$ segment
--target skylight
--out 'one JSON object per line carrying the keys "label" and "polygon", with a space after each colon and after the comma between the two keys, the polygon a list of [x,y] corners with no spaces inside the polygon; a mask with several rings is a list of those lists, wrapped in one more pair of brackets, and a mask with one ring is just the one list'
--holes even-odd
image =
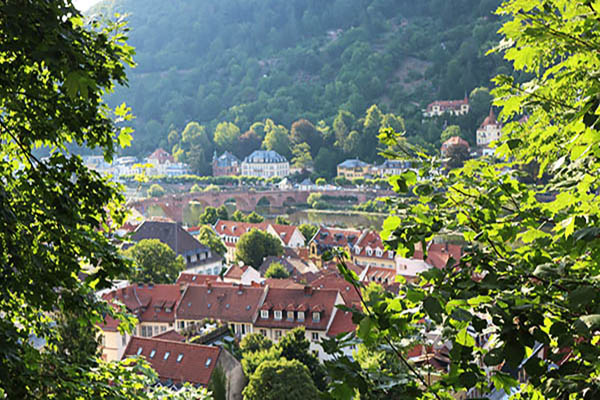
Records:
{"label": "skylight", "polygon": [[170,354],[170,352],[166,352],[164,356],[164,360],[167,360]]}
{"label": "skylight", "polygon": [[210,366],[211,362],[212,362],[212,358],[208,357],[210,358],[207,358],[205,365],[206,367]]}
{"label": "skylight", "polygon": [[139,347],[137,351],[137,355],[140,355],[142,353],[143,349],[142,347]]}
{"label": "skylight", "polygon": [[176,362],[179,363],[180,363],[183,357],[183,353],[180,353],[177,358]]}
{"label": "skylight", "polygon": [[154,348],[151,352],[149,357],[151,358],[155,358],[154,357],[156,353],[156,351]]}

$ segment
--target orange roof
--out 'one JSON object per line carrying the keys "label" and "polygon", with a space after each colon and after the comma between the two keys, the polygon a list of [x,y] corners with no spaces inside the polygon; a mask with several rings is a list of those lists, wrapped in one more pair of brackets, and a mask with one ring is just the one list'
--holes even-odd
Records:
{"label": "orange roof", "polygon": [[489,114],[484,120],[480,126],[480,129],[485,127],[489,125],[501,126],[501,125],[497,120],[492,108],[490,108],[490,110]]}
{"label": "orange roof", "polygon": [[181,383],[188,382],[197,385],[207,386],[221,352],[220,347],[208,346],[151,338],[132,337],[123,355],[123,359],[132,356],[143,356],[157,373],[161,381],[170,381],[174,383]]}
{"label": "orange roof", "polygon": [[[444,268],[451,256],[457,263],[462,256],[462,247],[459,245],[444,243],[431,243],[428,247],[427,259],[425,261],[436,268],[440,269]],[[416,249],[413,255],[412,259],[423,259],[423,253],[421,249]]]}
{"label": "orange roof", "polygon": [[[287,318],[287,313],[283,313],[282,319],[276,320],[273,311],[269,311],[268,319],[260,317],[255,321],[255,326],[262,327],[289,329],[299,326],[304,326],[310,330],[326,330],[328,324],[335,306],[338,291],[325,289],[321,290],[315,290],[310,286],[306,286],[300,289],[288,288],[269,288],[265,300],[265,304],[273,305],[272,310],[282,310],[292,305],[295,309],[305,311],[304,320],[298,320],[297,312],[292,321]],[[320,312],[320,317],[318,321],[313,320],[312,312]]]}
{"label": "orange roof", "polygon": [[459,110],[462,105],[467,104],[468,106],[468,99],[466,96],[464,99],[460,100],[441,100],[435,101],[431,103],[427,106],[427,111],[431,111],[435,105],[439,106],[441,111],[450,110],[450,109],[454,110],[458,109]]}
{"label": "orange roof", "polygon": [[175,329],[171,329],[154,336],[152,337],[155,339],[159,339],[173,341],[185,342],[186,340],[185,336],[179,334]]}
{"label": "orange roof", "polygon": [[284,242],[285,245],[288,245],[292,236],[294,233],[294,231],[298,229],[296,226],[290,225],[269,224],[278,234],[280,239]]}
{"label": "orange roof", "polygon": [[207,275],[201,274],[185,273],[181,273],[178,278],[176,282],[178,284],[203,284],[209,281],[213,282],[217,281],[218,277],[217,275]]}
{"label": "orange roof", "polygon": [[103,296],[103,300],[112,301],[117,300],[124,304],[128,310],[136,315],[140,322],[174,322],[176,305],[181,295],[180,286],[175,284],[139,284],[129,286],[111,291]]}
{"label": "orange roof", "polygon": [[[367,257],[377,259],[383,259],[394,260],[395,253],[389,250],[385,250],[384,244],[378,232],[372,231],[364,232],[352,249],[352,255],[363,257]],[[380,249],[382,252],[380,256],[377,255],[377,249]],[[369,256],[367,247],[371,249],[371,253]],[[360,250],[357,254],[356,249]]]}
{"label": "orange roof", "polygon": [[366,281],[379,283],[384,285],[393,284],[395,281],[396,273],[395,269],[388,268],[382,267],[368,266],[366,269],[365,274],[362,280]]}
{"label": "orange roof", "polygon": [[444,147],[448,147],[456,145],[460,145],[464,146],[468,148],[469,146],[468,142],[462,138],[458,136],[453,136],[445,141],[442,146],[444,149]]}
{"label": "orange roof", "polygon": [[360,304],[360,297],[355,288],[348,282],[344,279],[336,272],[332,272],[327,274],[323,274],[318,278],[311,282],[311,286],[317,289],[331,289],[338,290],[347,306]]}
{"label": "orange roof", "polygon": [[344,229],[324,227],[321,226],[311,241],[315,243],[321,252],[329,248],[336,247],[345,247],[348,245],[352,246],[358,239],[361,234],[361,231],[352,229]]}
{"label": "orange roof", "polygon": [[219,319],[224,321],[237,322],[252,322],[254,318],[264,293],[265,288],[259,287],[237,285],[225,286],[208,284],[201,285],[189,285],[186,289],[180,301],[176,311],[177,317],[179,319],[197,320],[207,318]]}
{"label": "orange roof", "polygon": [[343,311],[338,309],[335,315],[332,323],[327,334],[328,336],[333,337],[345,333],[352,332],[356,329],[356,325],[352,322],[352,313],[348,311]]}
{"label": "orange roof", "polygon": [[222,220],[218,220],[214,228],[217,234],[221,236],[224,235],[237,237],[241,237],[245,233],[249,231],[254,228],[262,231],[266,230],[268,224],[264,222],[260,223],[256,223],[242,222]]}

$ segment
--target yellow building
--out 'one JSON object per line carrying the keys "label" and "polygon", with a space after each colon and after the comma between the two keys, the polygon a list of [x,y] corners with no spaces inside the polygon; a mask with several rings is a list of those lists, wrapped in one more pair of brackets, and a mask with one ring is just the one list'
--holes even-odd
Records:
{"label": "yellow building", "polygon": [[364,178],[372,174],[372,166],[369,164],[357,159],[350,159],[343,162],[337,166],[337,177],[344,177],[348,179],[360,178]]}

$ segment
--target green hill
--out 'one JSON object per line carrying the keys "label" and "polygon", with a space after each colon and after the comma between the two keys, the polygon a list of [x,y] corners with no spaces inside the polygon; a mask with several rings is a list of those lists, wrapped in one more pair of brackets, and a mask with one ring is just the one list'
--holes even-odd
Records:
{"label": "green hill", "polygon": [[[129,43],[136,47],[138,67],[129,72],[130,86],[116,91],[108,100],[114,104],[124,101],[131,105],[136,116],[134,141],[131,153],[144,154],[159,146],[171,149],[182,140],[180,133],[191,120],[205,126],[208,143],[219,151],[221,146],[212,144],[216,125],[223,120],[233,122],[243,134],[255,122],[269,118],[288,129],[295,120],[304,118],[315,124],[322,120],[321,132],[332,125],[339,109],[347,110],[357,122],[371,105],[376,104],[383,114],[392,113],[405,119],[407,132],[414,140],[438,145],[442,122],[422,125],[420,110],[431,100],[462,98],[476,87],[488,85],[491,77],[507,68],[497,56],[484,57],[485,52],[495,44],[500,21],[493,13],[500,0],[199,0],[112,0],[101,3],[88,13],[127,14],[131,30]],[[484,115],[474,115],[471,120],[444,122],[457,123],[470,132]],[[198,171],[206,171],[206,160],[200,160]],[[318,149],[310,149],[315,157]]]}

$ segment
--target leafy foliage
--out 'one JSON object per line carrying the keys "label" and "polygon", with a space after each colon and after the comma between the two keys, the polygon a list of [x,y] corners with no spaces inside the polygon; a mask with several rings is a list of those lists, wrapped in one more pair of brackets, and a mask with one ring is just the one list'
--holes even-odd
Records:
{"label": "leafy foliage", "polygon": [[265,257],[272,256],[278,256],[283,254],[283,248],[279,239],[269,233],[260,231],[254,228],[248,232],[243,234],[236,245],[236,256],[238,259],[246,264],[258,269]]}
{"label": "leafy foliage", "polygon": [[[597,115],[599,86],[593,72],[600,63],[598,8],[590,1],[514,0],[505,2],[497,12],[508,17],[500,32],[506,37],[497,51],[503,52],[516,70],[530,75],[524,83],[507,76],[496,77],[495,102],[507,124],[495,154],[505,160],[494,164],[489,159],[469,160],[462,169],[443,175],[435,174],[440,160],[424,157],[419,179],[413,171],[392,178],[396,192],[416,196],[408,201],[397,200],[395,213],[386,220],[382,234],[386,244],[403,255],[412,255],[418,243],[425,243],[440,235],[461,235],[466,243],[462,259],[450,261],[445,268],[423,272],[418,283],[402,283],[398,294],[389,294],[366,301],[363,313],[356,313],[358,339],[382,349],[393,349],[406,369],[390,382],[396,386],[399,382],[406,398],[449,398],[460,391],[474,389],[484,394],[492,390],[519,390],[518,398],[568,399],[572,398],[593,399],[600,396],[600,386],[596,378],[600,370],[598,309],[600,288],[598,284],[598,169],[599,165]],[[451,345],[449,370],[440,372],[434,381],[428,381],[428,371],[407,363],[402,345],[408,341],[431,345],[430,332],[439,332]],[[342,360],[331,365],[333,398],[351,398],[355,391],[368,393],[376,381],[356,364]],[[539,177],[547,173],[547,182],[531,181],[520,171],[535,162]],[[386,145],[393,145],[397,136],[390,131],[380,135]],[[528,376],[524,385],[512,377],[523,370]],[[360,285],[342,263],[341,272],[356,285]],[[407,145],[404,150],[423,156]],[[529,116],[527,121],[521,120],[522,113]]]}
{"label": "leafy foliage", "polygon": [[185,268],[185,262],[182,256],[177,256],[171,248],[157,239],[145,239],[138,242],[123,252],[124,256],[133,262],[133,268],[126,274],[126,278],[133,282],[166,283],[172,283]]}
{"label": "leafy foliage", "polygon": [[243,353],[259,351],[264,350],[269,350],[273,345],[272,341],[263,335],[259,333],[252,333],[247,335],[241,340],[240,345],[240,349]]}
{"label": "leafy foliage", "polygon": [[307,242],[311,239],[312,239],[318,230],[318,228],[316,225],[308,224],[302,224],[298,226],[298,227]]}
{"label": "leafy foliage", "polygon": [[263,362],[251,376],[248,384],[243,391],[244,399],[251,400],[265,400],[292,399],[296,400],[313,399],[317,399],[319,394],[317,389],[311,379],[307,367],[295,360],[279,359],[280,360],[267,361]]}
{"label": "leafy foliage", "polygon": [[284,268],[282,264],[278,262],[273,262],[269,267],[265,273],[265,278],[285,279],[290,277],[290,273],[288,270]]}
{"label": "leafy foliage", "polygon": [[[153,387],[158,377],[143,360],[130,359],[117,363],[106,363],[97,357],[96,334],[98,325],[106,315],[121,319],[123,328],[131,328],[133,319],[120,314],[98,299],[94,291],[111,287],[111,281],[129,270],[114,244],[113,233],[124,221],[123,197],[119,186],[106,180],[84,166],[80,157],[70,151],[74,147],[98,150],[109,162],[120,147],[131,143],[131,129],[125,125],[132,118],[125,103],[111,110],[101,99],[117,85],[127,83],[125,69],[132,64],[133,48],[127,44],[127,29],[122,20],[101,22],[100,18],[86,22],[71,2],[27,2],[8,0],[0,3],[0,182],[0,316],[0,396],[12,399],[52,398],[57,399],[159,399],[208,398],[206,390],[187,387],[176,393],[165,388]],[[43,160],[36,157],[41,147],[51,151]]]}
{"label": "leafy foliage", "polygon": [[148,195],[151,197],[161,197],[165,195],[165,191],[163,187],[158,184],[152,184],[148,190]]}
{"label": "leafy foliage", "polygon": [[200,227],[197,237],[198,241],[211,249],[212,252],[223,256],[227,250],[221,239],[212,228],[212,226],[204,225]]}

